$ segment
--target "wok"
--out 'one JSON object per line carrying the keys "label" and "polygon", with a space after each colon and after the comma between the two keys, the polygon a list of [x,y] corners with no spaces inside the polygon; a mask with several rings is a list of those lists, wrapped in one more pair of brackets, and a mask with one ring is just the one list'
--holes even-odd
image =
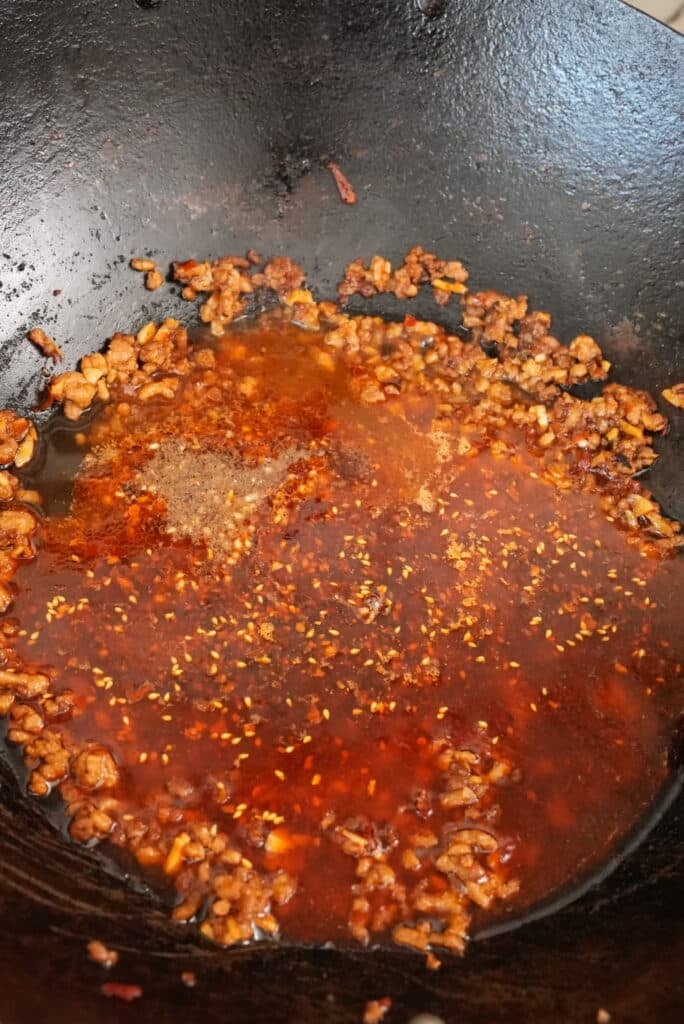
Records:
{"label": "wok", "polygon": [[[301,259],[318,294],[330,294],[344,263],[377,250],[395,259],[416,242],[470,264],[475,285],[526,293],[551,312],[564,339],[586,328],[600,338],[620,380],[654,391],[682,379],[680,224],[682,38],[614,0],[577,0],[571,5],[532,0],[348,0],[344,3],[260,0],[247,4],[173,0],[15,0],[1,11],[0,119],[2,142],[0,280],[0,402],[30,409],[45,371],[40,356],[21,340],[27,328],[40,323],[63,345],[70,366],[112,332],[163,314],[189,316],[187,303],[142,292],[140,277],[125,270],[129,256],[150,253],[161,261],[257,248]],[[479,937],[463,960],[448,960],[436,975],[403,951],[350,951],[282,946],[221,951],[202,943],[193,930],[167,924],[164,912],[144,888],[127,885],[92,852],[71,846],[22,793],[17,764],[3,753],[0,798],[0,1020],[3,1024],[136,1021],[358,1022],[366,998],[393,997],[389,1024],[427,1010],[449,1021],[592,1021],[602,1005],[621,1023],[682,1019],[684,937],[681,919],[684,803],[677,795],[677,768],[649,835],[644,822],[606,871],[580,898],[512,931]],[[673,425],[649,482],[670,515],[684,514],[683,416],[667,407]],[[84,945],[98,936],[123,954],[115,978],[142,985],[145,995],[131,1006],[99,995],[103,971],[86,959]],[[356,206],[342,206],[323,161],[326,156],[340,162],[360,196]],[[181,970],[197,972],[196,989],[181,985]],[[394,310],[385,298],[373,307],[389,316]]]}

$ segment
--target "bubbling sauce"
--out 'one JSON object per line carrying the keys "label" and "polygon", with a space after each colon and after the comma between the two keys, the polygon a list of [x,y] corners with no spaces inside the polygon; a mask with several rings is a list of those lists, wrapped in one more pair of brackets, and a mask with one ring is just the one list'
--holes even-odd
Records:
{"label": "bubbling sauce", "polygon": [[50,449],[35,486],[46,494],[37,557],[19,569],[12,612],[14,655],[73,696],[51,724],[73,750],[90,750],[78,791],[63,790],[81,841],[103,838],[91,815],[105,814],[109,841],[133,851],[144,871],[175,886],[178,920],[200,920],[206,936],[227,944],[271,933],[308,941],[395,941],[462,949],[469,920],[520,912],[597,864],[645,811],[667,777],[667,750],[679,698],[681,617],[670,596],[682,590],[682,559],[653,559],[606,518],[594,490],[560,490],[541,475],[539,459],[511,426],[474,430],[440,407],[438,395],[406,392],[381,405],[364,405],[349,386],[349,372],[321,348],[321,333],[268,319],[228,331],[183,379],[173,401],[112,400],[77,434]]}

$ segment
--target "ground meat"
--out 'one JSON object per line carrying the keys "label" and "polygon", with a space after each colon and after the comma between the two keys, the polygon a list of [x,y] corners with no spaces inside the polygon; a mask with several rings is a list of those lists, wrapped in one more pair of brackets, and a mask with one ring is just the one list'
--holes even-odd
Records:
{"label": "ground meat", "polygon": [[[263,272],[263,283],[269,288],[278,293],[279,296],[284,297],[294,290],[301,287],[305,279],[305,274],[301,267],[286,257],[275,257],[266,263]],[[256,281],[260,281],[260,277],[257,277]]]}
{"label": "ground meat", "polygon": [[37,434],[35,427],[27,418],[20,416],[11,410],[0,410],[0,467],[14,464],[18,469],[28,464],[34,453]]}
{"label": "ground meat", "polygon": [[344,300],[358,293],[365,297],[391,290],[399,299],[408,299],[417,296],[420,286],[431,283],[436,301],[441,305],[448,303],[453,295],[466,292],[467,271],[459,261],[446,261],[438,258],[435,254],[426,252],[419,246],[415,246],[406,256],[402,265],[392,272],[391,263],[379,256],[374,256],[367,268],[361,260],[353,261],[346,269],[343,279],[338,288],[338,296]]}
{"label": "ground meat", "polygon": [[164,282],[163,274],[159,270],[155,269],[148,272],[145,276],[145,287],[149,290],[156,290],[162,286]]}
{"label": "ground meat", "polygon": [[109,969],[117,964],[119,959],[119,954],[114,950],[110,949],[103,943],[99,940],[92,940],[87,944],[87,949],[90,959],[107,969]]}
{"label": "ground meat", "polygon": [[198,263],[193,260],[173,264],[173,278],[184,285],[183,297],[189,300],[194,300],[199,292],[211,292],[210,296],[200,307],[200,316],[203,322],[209,323],[213,334],[221,334],[226,325],[243,313],[246,307],[244,296],[253,292],[253,283],[246,271],[251,265],[250,261],[239,257],[224,257],[211,263],[206,262]]}
{"label": "ground meat", "polygon": [[133,270],[147,273],[156,271],[157,265],[153,259],[140,257],[135,257],[130,260],[130,265]]}
{"label": "ground meat", "polygon": [[63,360],[63,353],[55,341],[40,328],[34,328],[28,332],[27,337],[46,357],[51,359],[55,362]]}
{"label": "ground meat", "polygon": [[101,746],[93,745],[80,753],[75,760],[73,766],[73,772],[78,785],[87,790],[112,789],[118,782],[119,772],[115,761],[111,753]]}
{"label": "ground meat", "polygon": [[7,471],[0,471],[0,501],[9,501],[13,498],[16,491],[19,486],[19,482],[18,478]]}
{"label": "ground meat", "polygon": [[49,687],[49,680],[47,676],[42,674],[32,674],[19,670],[9,669],[0,671],[0,688],[10,689],[20,696],[29,698],[38,696],[46,692]]}
{"label": "ground meat", "polygon": [[684,383],[674,384],[671,388],[663,390],[662,394],[666,401],[678,409],[684,409]]}
{"label": "ground meat", "polygon": [[90,405],[98,394],[98,386],[89,382],[84,374],[77,371],[72,371],[60,375],[54,378],[50,386],[50,396],[53,401],[61,402],[66,419],[77,420]]}
{"label": "ground meat", "polygon": [[384,997],[379,999],[371,1000],[366,1003],[362,1020],[364,1024],[380,1024],[390,1009],[392,1004],[392,999],[389,997]]}

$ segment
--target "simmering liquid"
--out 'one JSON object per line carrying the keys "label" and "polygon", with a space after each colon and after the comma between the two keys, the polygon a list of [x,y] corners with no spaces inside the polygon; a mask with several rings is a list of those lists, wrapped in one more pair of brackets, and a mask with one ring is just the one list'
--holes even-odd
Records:
{"label": "simmering liquid", "polygon": [[[471,432],[452,416],[445,425],[436,395],[406,393],[381,406],[362,405],[349,389],[347,374],[334,361],[311,357],[320,336],[289,325],[259,325],[229,333],[214,345],[215,366],[187,374],[173,402],[112,402],[80,434],[58,435],[35,485],[46,495],[38,555],[16,575],[14,648],[25,664],[52,672],[53,686],[72,690],[74,707],[59,723],[77,745],[102,743],[117,761],[113,841],[134,850],[144,872],[178,878],[168,842],[199,822],[230,838],[257,872],[285,871],[297,886],[277,912],[283,934],[296,939],[347,942],[360,883],[356,841],[393,868],[386,899],[394,904],[421,881],[434,895],[448,886],[415,837],[430,832],[441,845],[456,827],[481,827],[496,841],[487,863],[510,886],[499,901],[473,897],[479,918],[523,910],[598,863],[647,808],[667,777],[667,751],[681,696],[681,559],[650,559],[606,518],[593,491],[557,490],[539,471],[539,460],[511,429]],[[491,776],[487,793],[445,798],[445,749],[470,752]],[[384,914],[382,886],[374,888],[372,940],[382,939],[402,918],[396,908]],[[205,883],[189,858],[180,897]],[[202,918],[204,904],[196,898],[186,918]]]}

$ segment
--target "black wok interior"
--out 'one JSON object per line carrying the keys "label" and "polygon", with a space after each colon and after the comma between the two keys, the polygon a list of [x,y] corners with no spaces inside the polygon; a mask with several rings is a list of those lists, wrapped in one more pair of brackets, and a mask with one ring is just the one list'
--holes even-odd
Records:
{"label": "black wok interior", "polygon": [[[38,324],[57,337],[70,367],[114,332],[162,315],[191,316],[190,308],[167,290],[149,295],[126,266],[131,255],[152,254],[160,263],[248,249],[301,259],[319,296],[330,294],[346,262],[378,251],[394,259],[416,243],[469,264],[475,285],[525,293],[551,313],[563,341],[584,329],[597,336],[614,365],[614,378],[655,392],[682,379],[681,167],[684,163],[681,122],[684,40],[616,0],[576,0],[571,6],[538,0],[260,0],[239,4],[216,0],[15,0],[0,9],[0,403],[29,410],[46,375],[44,359],[21,339]],[[682,899],[684,809],[673,742],[673,781],[661,819],[609,876],[568,906],[516,930],[475,940],[464,960],[449,961],[434,975],[417,957],[401,952],[270,947],[221,951],[202,943],[192,930],[171,925],[153,897],[109,874],[95,854],[69,845],[22,792],[12,760],[0,752],[0,1024],[137,1021],[360,1022],[366,999],[392,996],[391,1024],[428,1010],[450,1022],[593,1021],[600,1006],[609,1008],[616,1022],[676,1021],[684,1007]],[[649,483],[669,514],[684,519],[684,415],[664,406],[672,425]],[[115,978],[142,985],[145,995],[131,1006],[98,994],[104,972],[85,957],[85,942],[95,936],[122,952]],[[356,206],[342,205],[324,164],[326,156],[339,162],[359,194]],[[198,974],[194,990],[180,983],[184,969]],[[376,301],[374,310],[392,316],[391,303]]]}

